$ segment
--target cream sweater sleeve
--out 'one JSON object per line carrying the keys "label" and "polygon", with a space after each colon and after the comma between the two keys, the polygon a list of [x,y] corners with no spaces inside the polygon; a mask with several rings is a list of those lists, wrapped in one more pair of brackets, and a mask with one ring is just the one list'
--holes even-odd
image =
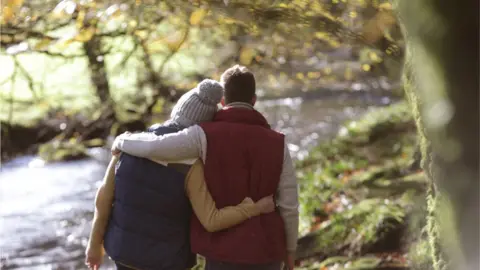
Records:
{"label": "cream sweater sleeve", "polygon": [[166,161],[176,161],[195,158],[200,158],[204,159],[202,148],[207,145],[206,137],[201,127],[197,125],[195,125],[177,132],[158,136],[152,133],[145,133],[123,134],[118,136],[115,140],[112,147],[113,150],[119,150],[134,156],[159,160]]}
{"label": "cream sweater sleeve", "polygon": [[251,217],[256,216],[261,214],[255,203],[249,198],[244,199],[241,203],[235,206],[229,206],[219,209],[217,207],[208,189],[205,181],[203,165],[202,161],[199,158],[191,168],[186,178],[186,193],[190,200],[194,212],[205,229],[210,232],[213,232],[225,229],[236,225],[246,220]]}

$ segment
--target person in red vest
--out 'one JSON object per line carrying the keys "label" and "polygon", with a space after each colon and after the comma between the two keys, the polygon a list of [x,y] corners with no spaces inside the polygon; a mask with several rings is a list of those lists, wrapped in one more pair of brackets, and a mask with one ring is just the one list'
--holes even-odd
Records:
{"label": "person in red vest", "polygon": [[122,151],[135,156],[172,161],[189,158],[200,157],[205,165],[205,179],[207,186],[219,208],[238,204],[246,197],[250,197],[255,201],[271,194],[276,194],[277,211],[252,218],[236,226],[217,232],[208,232],[193,215],[190,230],[192,251],[206,257],[206,270],[261,270],[279,270],[284,262],[287,269],[293,269],[298,233],[298,186],[293,164],[284,135],[271,129],[263,115],[254,109],[256,84],[253,73],[243,66],[235,65],[224,72],[221,77],[224,88],[224,108],[216,113],[213,121],[201,123],[178,132],[159,136],[152,134],[123,134],[117,137],[112,147],[112,152]]}

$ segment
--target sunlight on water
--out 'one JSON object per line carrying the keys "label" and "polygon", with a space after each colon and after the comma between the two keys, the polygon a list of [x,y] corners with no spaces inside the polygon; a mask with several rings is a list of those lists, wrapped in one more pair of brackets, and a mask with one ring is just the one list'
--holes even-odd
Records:
{"label": "sunlight on water", "polygon": [[37,158],[33,159],[30,163],[29,161],[28,167],[31,168],[36,168],[43,167],[45,165],[45,161],[41,159]]}

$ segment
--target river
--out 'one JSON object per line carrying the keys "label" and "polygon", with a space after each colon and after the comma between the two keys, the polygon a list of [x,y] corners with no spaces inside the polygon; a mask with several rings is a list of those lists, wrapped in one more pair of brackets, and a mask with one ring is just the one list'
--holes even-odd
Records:
{"label": "river", "polygon": [[[94,195],[103,176],[108,158],[108,151],[101,149],[91,149],[92,158],[86,160],[46,164],[34,156],[21,157],[2,165],[0,177],[0,269],[86,269],[83,263],[85,246],[87,242],[92,217]],[[390,103],[390,98],[369,96],[352,98],[347,96],[331,96],[327,98],[314,100],[305,100],[301,98],[290,98],[262,101],[257,104],[257,109],[266,115],[273,128],[286,134],[292,155],[298,159],[305,157],[306,153],[319,142],[334,136],[344,121],[357,118],[370,108]],[[115,269],[107,258],[102,269]]]}

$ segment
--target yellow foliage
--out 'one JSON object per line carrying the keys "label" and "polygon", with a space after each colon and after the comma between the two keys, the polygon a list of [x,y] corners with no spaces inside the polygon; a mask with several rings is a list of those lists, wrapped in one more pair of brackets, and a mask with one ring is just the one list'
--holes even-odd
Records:
{"label": "yellow foliage", "polygon": [[362,66],[362,70],[366,72],[370,71],[371,67],[369,64],[363,64]]}
{"label": "yellow foliage", "polygon": [[245,47],[240,51],[239,61],[241,64],[246,66],[250,65],[255,55],[255,51],[254,50],[250,48]]}
{"label": "yellow foliage", "polygon": [[76,41],[83,42],[87,42],[92,39],[93,35],[94,35],[96,30],[95,27],[88,27],[90,28],[83,29],[75,36],[74,40]]}
{"label": "yellow foliage", "polygon": [[5,23],[10,22],[14,17],[14,13],[12,9],[8,6],[4,6],[2,10],[2,22]]}
{"label": "yellow foliage", "polygon": [[369,52],[368,55],[369,59],[374,62],[378,63],[382,62],[382,60],[377,53],[373,52]]}
{"label": "yellow foliage", "polygon": [[45,49],[51,44],[52,40],[48,39],[43,39],[37,43],[34,47],[34,49],[39,50],[43,50]]}
{"label": "yellow foliage", "polygon": [[133,33],[141,39],[145,39],[147,37],[149,32],[146,30],[138,30]]}
{"label": "yellow foliage", "polygon": [[136,20],[130,20],[128,24],[129,26],[129,27],[133,28],[137,26],[138,24]]}
{"label": "yellow foliage", "polygon": [[5,5],[2,5],[2,11],[1,16],[3,25],[4,24],[10,22],[15,18],[15,13],[18,9],[23,3],[23,0],[7,0]]}
{"label": "yellow foliage", "polygon": [[21,0],[7,0],[7,6],[9,6],[11,8],[15,8],[20,7],[23,3],[25,1]]}
{"label": "yellow foliage", "polygon": [[326,42],[332,47],[336,48],[336,47],[340,46],[339,42],[333,39],[329,34],[330,33],[324,32],[316,32],[315,35],[316,38],[322,40]]}
{"label": "yellow foliage", "polygon": [[308,78],[311,79],[316,79],[320,77],[321,75],[321,73],[319,72],[308,72],[307,75]]}
{"label": "yellow foliage", "polygon": [[69,38],[63,38],[56,42],[54,47],[57,49],[63,50],[64,49],[73,42],[75,41],[73,36]]}
{"label": "yellow foliage", "polygon": [[83,9],[81,10],[80,10],[77,17],[76,24],[77,28],[80,29],[83,27],[84,21],[86,14],[85,10]]}
{"label": "yellow foliage", "polygon": [[386,10],[390,11],[393,10],[392,4],[389,2],[384,3],[380,4],[378,8],[380,9],[378,10]]}
{"label": "yellow foliage", "polygon": [[207,10],[203,9],[198,9],[192,13],[190,17],[190,24],[193,25],[198,25],[203,19],[207,13]]}

